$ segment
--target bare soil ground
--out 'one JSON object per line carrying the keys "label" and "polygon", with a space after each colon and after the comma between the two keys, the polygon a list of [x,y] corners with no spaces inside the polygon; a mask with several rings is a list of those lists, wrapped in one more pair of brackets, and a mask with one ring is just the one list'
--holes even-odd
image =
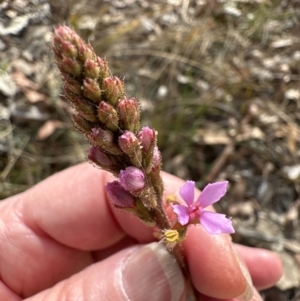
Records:
{"label": "bare soil ground", "polygon": [[285,267],[285,274],[276,287],[263,292],[265,300],[300,300],[300,84],[300,0],[180,0],[154,1],[132,0],[93,1],[83,0],[2,0],[0,4],[0,198],[20,192],[58,171],[85,160],[88,144],[73,128],[69,116],[69,109],[60,95],[60,79],[51,52],[51,33],[55,25],[64,23],[72,26],[95,47],[98,55],[106,57],[113,72],[125,80],[128,93],[140,100],[143,112],[143,122],[159,131],[159,145],[163,154],[164,169],[185,179],[195,180],[200,188],[208,182],[225,179],[230,180],[230,188],[225,201],[217,209],[233,217],[236,233],[233,238],[238,243],[271,249],[281,254]]}

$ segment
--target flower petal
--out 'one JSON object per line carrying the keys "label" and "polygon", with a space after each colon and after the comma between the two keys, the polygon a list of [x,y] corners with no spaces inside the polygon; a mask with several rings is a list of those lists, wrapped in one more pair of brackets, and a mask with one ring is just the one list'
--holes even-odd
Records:
{"label": "flower petal", "polygon": [[185,201],[187,205],[191,205],[194,201],[194,197],[195,183],[194,181],[186,181],[186,183],[180,188],[179,193],[183,200]]}
{"label": "flower petal", "polygon": [[196,202],[197,203],[203,208],[204,208],[214,203],[219,201],[225,194],[226,192],[226,188],[228,184],[228,181],[225,181],[221,182],[217,182],[212,184],[208,184],[203,190]]}
{"label": "flower petal", "polygon": [[232,233],[236,232],[235,231],[232,225],[232,221],[230,219],[226,218],[226,215],[213,212],[209,211],[203,211],[200,216],[199,219],[202,225],[205,229],[205,230],[211,234]]}
{"label": "flower petal", "polygon": [[178,216],[178,221],[181,225],[185,225],[187,224],[189,220],[189,216],[188,207],[181,205],[171,205],[173,208],[174,213]]}

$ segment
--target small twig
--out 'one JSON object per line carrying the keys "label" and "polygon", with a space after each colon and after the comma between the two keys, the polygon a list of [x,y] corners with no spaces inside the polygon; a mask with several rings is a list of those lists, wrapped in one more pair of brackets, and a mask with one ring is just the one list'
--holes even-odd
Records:
{"label": "small twig", "polygon": [[263,232],[247,228],[242,226],[238,226],[237,228],[236,226],[236,232],[243,237],[250,238],[260,241],[266,242],[269,243],[275,243],[284,246],[284,248],[292,252],[296,253],[300,253],[300,244],[295,240],[291,240],[280,237],[267,234]]}
{"label": "small twig", "polygon": [[234,148],[234,144],[231,140],[231,142],[227,144],[220,156],[215,160],[211,169],[208,175],[206,176],[205,181],[208,183],[212,182],[216,177],[219,173],[222,168],[226,162],[229,156],[233,153]]}
{"label": "small twig", "polygon": [[14,155],[10,157],[10,159],[8,163],[5,167],[1,174],[0,175],[0,180],[3,181],[4,181],[9,174],[16,162],[21,155],[23,151],[28,143],[30,139],[30,137],[26,137],[28,138],[25,138],[21,146],[21,148],[16,150]]}

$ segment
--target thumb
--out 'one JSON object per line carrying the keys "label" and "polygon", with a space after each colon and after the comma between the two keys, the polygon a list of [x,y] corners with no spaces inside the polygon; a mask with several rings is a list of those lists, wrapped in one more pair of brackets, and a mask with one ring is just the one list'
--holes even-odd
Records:
{"label": "thumb", "polygon": [[27,301],[52,300],[50,301],[67,300],[90,301],[94,300],[135,301],[163,301],[167,300],[174,301],[180,301],[185,290],[184,279],[180,268],[173,257],[169,253],[164,246],[158,243],[152,243],[147,245],[127,248],[115,254],[100,262],[96,263],[67,279],[60,282],[54,286],[27,299]]}

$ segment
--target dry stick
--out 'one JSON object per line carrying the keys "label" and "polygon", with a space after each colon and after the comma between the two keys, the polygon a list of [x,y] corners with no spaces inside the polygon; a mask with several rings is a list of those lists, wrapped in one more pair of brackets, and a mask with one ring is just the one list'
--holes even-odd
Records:
{"label": "dry stick", "polygon": [[206,178],[205,180],[209,183],[213,181],[219,173],[222,168],[226,162],[229,156],[233,153],[234,147],[234,142],[232,141],[228,143],[219,157],[214,161],[213,166]]}
{"label": "dry stick", "polygon": [[19,158],[22,154],[22,153],[27,145],[30,139],[30,137],[26,137],[23,142],[21,147],[15,151],[15,153],[10,159],[8,163],[0,175],[0,180],[4,182],[6,178],[9,174],[15,164]]}
{"label": "dry stick", "polygon": [[247,113],[237,126],[235,127],[236,133],[235,135],[226,146],[220,156],[214,161],[213,166],[210,171],[205,180],[208,183],[212,182],[216,177],[226,162],[229,156],[233,153],[236,141],[236,137],[243,132],[243,128],[248,124],[252,116],[250,111],[247,112]]}

